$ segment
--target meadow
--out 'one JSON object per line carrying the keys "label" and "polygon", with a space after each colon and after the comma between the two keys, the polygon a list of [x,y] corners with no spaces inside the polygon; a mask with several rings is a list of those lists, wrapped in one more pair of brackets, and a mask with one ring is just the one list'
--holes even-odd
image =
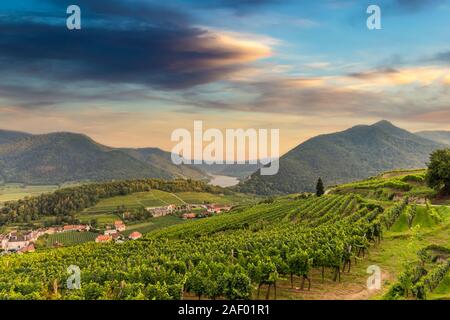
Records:
{"label": "meadow", "polygon": [[45,193],[49,193],[56,190],[60,187],[56,185],[27,185],[12,183],[0,185],[0,205],[5,202],[9,201],[13,201],[17,200],[22,199],[28,196],[36,196]]}

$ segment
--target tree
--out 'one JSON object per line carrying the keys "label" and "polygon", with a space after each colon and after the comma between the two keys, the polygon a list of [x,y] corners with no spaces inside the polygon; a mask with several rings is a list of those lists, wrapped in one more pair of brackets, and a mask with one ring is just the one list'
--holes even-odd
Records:
{"label": "tree", "polygon": [[323,182],[321,178],[319,178],[316,185],[316,195],[319,197],[323,195],[325,193],[324,186]]}
{"label": "tree", "polygon": [[428,165],[428,170],[426,178],[427,182],[429,186],[445,195],[450,194],[450,149],[443,149],[441,150],[437,150],[432,153],[430,157],[430,162]]}

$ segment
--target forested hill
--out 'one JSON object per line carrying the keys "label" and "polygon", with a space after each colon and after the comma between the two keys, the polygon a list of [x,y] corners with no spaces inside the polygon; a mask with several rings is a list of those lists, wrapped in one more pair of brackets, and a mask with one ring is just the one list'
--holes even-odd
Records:
{"label": "forested hill", "polygon": [[30,184],[56,184],[71,181],[98,181],[116,179],[157,178],[171,179],[179,177],[201,179],[206,176],[198,169],[182,166],[174,166],[171,162],[169,153],[156,148],[148,149],[142,154],[140,149],[115,149],[100,144],[85,135],[70,133],[55,133],[39,135],[8,131],[0,131],[0,181],[25,183]]}
{"label": "forested hill", "polygon": [[317,179],[321,177],[328,186],[352,181],[379,174],[384,171],[400,168],[424,168],[430,154],[433,150],[446,146],[442,144],[419,136],[397,127],[387,121],[381,121],[371,125],[360,125],[341,132],[317,136],[301,144],[280,158],[280,169],[277,175],[271,176],[261,176],[259,171],[253,174],[249,179],[238,186],[239,191],[263,194],[290,193],[314,190]]}
{"label": "forested hill", "polygon": [[0,130],[0,145],[14,142],[31,136],[31,134],[20,132],[14,131]]}

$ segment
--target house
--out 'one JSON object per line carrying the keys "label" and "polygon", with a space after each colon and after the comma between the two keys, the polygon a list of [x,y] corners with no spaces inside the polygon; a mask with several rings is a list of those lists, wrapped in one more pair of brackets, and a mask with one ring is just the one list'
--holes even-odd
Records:
{"label": "house", "polygon": [[170,205],[169,205],[161,207],[147,207],[146,210],[150,213],[151,213],[153,217],[160,217],[165,216],[171,214],[175,211],[177,210],[177,206],[173,204],[172,204]]}
{"label": "house", "polygon": [[114,222],[115,229],[120,232],[122,232],[126,230],[126,225],[122,222],[124,221],[118,220]]}
{"label": "house", "polygon": [[182,218],[185,219],[193,219],[197,217],[198,216],[194,213],[186,213],[182,215]]}
{"label": "house", "polygon": [[7,242],[6,247],[6,251],[17,251],[23,248],[28,246],[30,243],[29,241],[25,240],[11,240]]}
{"label": "house", "polygon": [[4,250],[6,249],[7,244],[9,240],[7,235],[1,234],[0,235],[0,248]]}
{"label": "house", "polygon": [[51,228],[47,228],[44,232],[44,234],[52,235],[53,234],[57,233],[57,228],[53,227],[49,227]]}
{"label": "house", "polygon": [[129,239],[134,240],[136,240],[142,237],[142,234],[139,232],[135,231],[133,232],[129,235]]}
{"label": "house", "polygon": [[22,248],[18,250],[17,249],[17,253],[21,254],[29,252],[33,252],[35,251],[35,247],[33,243],[30,243],[29,245]]}
{"label": "house", "polygon": [[109,235],[99,235],[95,240],[96,243],[103,243],[112,241],[112,237]]}
{"label": "house", "polygon": [[86,225],[67,225],[63,226],[62,232],[75,231],[83,232],[84,231],[89,231],[90,229],[90,227]]}
{"label": "house", "polygon": [[210,213],[217,213],[226,212],[231,210],[231,206],[223,205],[212,204],[207,206],[207,211]]}
{"label": "house", "polygon": [[105,230],[104,232],[104,236],[105,235],[111,236],[115,234],[119,234],[118,230],[114,229],[108,229],[110,230]]}

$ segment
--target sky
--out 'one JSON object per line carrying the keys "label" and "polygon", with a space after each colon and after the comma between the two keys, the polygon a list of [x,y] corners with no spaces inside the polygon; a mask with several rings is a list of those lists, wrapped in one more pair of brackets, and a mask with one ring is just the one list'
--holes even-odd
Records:
{"label": "sky", "polygon": [[[281,154],[309,138],[321,134],[339,131],[358,124],[369,124],[385,119],[408,130],[450,130],[450,0],[328,0],[318,1],[296,0],[165,0],[1,0],[0,5],[0,128],[35,133],[66,131],[83,133],[106,145],[120,147],[159,147],[169,151],[174,144],[170,139],[171,131],[180,128],[193,129],[193,120],[203,120],[204,127],[221,129],[246,128],[280,129]],[[381,8],[381,30],[368,30],[366,9],[372,3]],[[67,30],[67,7],[74,4],[81,8],[81,30]]]}

